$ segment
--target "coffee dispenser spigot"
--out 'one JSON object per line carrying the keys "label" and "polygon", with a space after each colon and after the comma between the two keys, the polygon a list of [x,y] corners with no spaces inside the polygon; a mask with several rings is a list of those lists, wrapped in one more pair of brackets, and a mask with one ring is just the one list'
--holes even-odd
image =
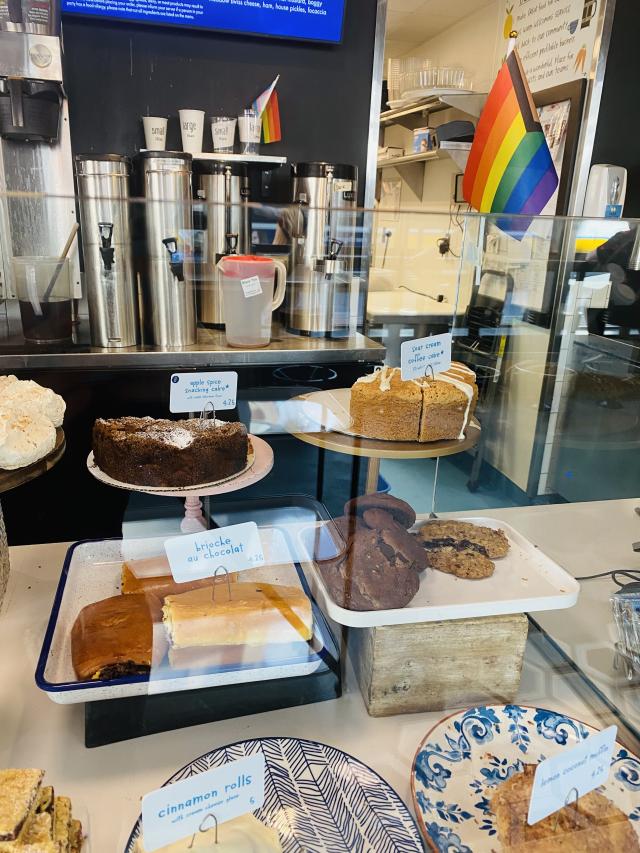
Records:
{"label": "coffee dispenser spigot", "polygon": [[176,279],[182,283],[184,280],[184,271],[183,256],[177,249],[177,238],[173,237],[165,238],[162,241],[169,255],[170,261],[169,263],[171,271]]}
{"label": "coffee dispenser spigot", "polygon": [[111,245],[113,233],[113,223],[103,222],[99,222],[98,227],[101,245],[99,249],[105,271],[111,271],[113,266],[115,250]]}
{"label": "coffee dispenser spigot", "polygon": [[227,233],[225,236],[226,250],[225,254],[238,254],[238,250],[239,234],[235,233]]}
{"label": "coffee dispenser spigot", "polygon": [[315,268],[317,272],[323,273],[326,278],[328,278],[340,271],[342,267],[339,255],[344,244],[342,240],[332,239],[330,242],[328,251],[326,257],[316,259]]}

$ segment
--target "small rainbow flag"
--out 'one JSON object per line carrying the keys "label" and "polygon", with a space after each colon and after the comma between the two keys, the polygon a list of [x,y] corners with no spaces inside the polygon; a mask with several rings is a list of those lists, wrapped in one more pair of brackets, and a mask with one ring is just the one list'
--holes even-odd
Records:
{"label": "small rainbow flag", "polygon": [[263,142],[267,144],[270,143],[280,141],[282,137],[281,131],[278,96],[275,90],[280,75],[278,75],[271,85],[254,101],[252,107],[261,117]]}
{"label": "small rainbow flag", "polygon": [[[507,214],[529,214],[531,218],[541,213],[558,186],[558,177],[517,52],[513,48],[501,67],[478,122],[463,180],[463,194],[466,201],[478,211]],[[496,224],[518,237],[522,237],[530,224],[530,222],[514,222],[516,230],[503,221]]]}

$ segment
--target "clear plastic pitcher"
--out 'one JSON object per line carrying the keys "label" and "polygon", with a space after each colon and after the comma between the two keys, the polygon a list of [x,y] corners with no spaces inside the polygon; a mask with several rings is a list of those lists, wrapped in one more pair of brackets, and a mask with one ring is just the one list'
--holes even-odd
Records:
{"label": "clear plastic pitcher", "polygon": [[[285,295],[286,281],[286,267],[282,262],[268,257],[241,255],[229,255],[221,258],[217,265],[221,274],[223,315],[227,342],[230,346],[243,347],[262,347],[270,344],[271,336],[272,312],[282,304]],[[274,279],[277,280],[274,297]]]}

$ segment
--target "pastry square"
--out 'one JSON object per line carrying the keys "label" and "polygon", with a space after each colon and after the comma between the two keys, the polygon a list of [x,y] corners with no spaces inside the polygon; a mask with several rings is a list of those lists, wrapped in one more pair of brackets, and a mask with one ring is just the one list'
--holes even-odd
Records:
{"label": "pastry square", "polygon": [[6,769],[0,771],[0,841],[11,841],[17,838],[38,801],[41,785],[44,775],[44,771],[36,769]]}

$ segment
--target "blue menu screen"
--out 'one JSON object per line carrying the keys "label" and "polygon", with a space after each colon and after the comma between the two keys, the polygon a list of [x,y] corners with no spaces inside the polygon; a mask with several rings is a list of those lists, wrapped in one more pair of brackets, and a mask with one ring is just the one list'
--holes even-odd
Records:
{"label": "blue menu screen", "polygon": [[337,42],[341,41],[345,0],[62,0],[62,12],[149,23],[226,31],[239,33],[328,42]]}

